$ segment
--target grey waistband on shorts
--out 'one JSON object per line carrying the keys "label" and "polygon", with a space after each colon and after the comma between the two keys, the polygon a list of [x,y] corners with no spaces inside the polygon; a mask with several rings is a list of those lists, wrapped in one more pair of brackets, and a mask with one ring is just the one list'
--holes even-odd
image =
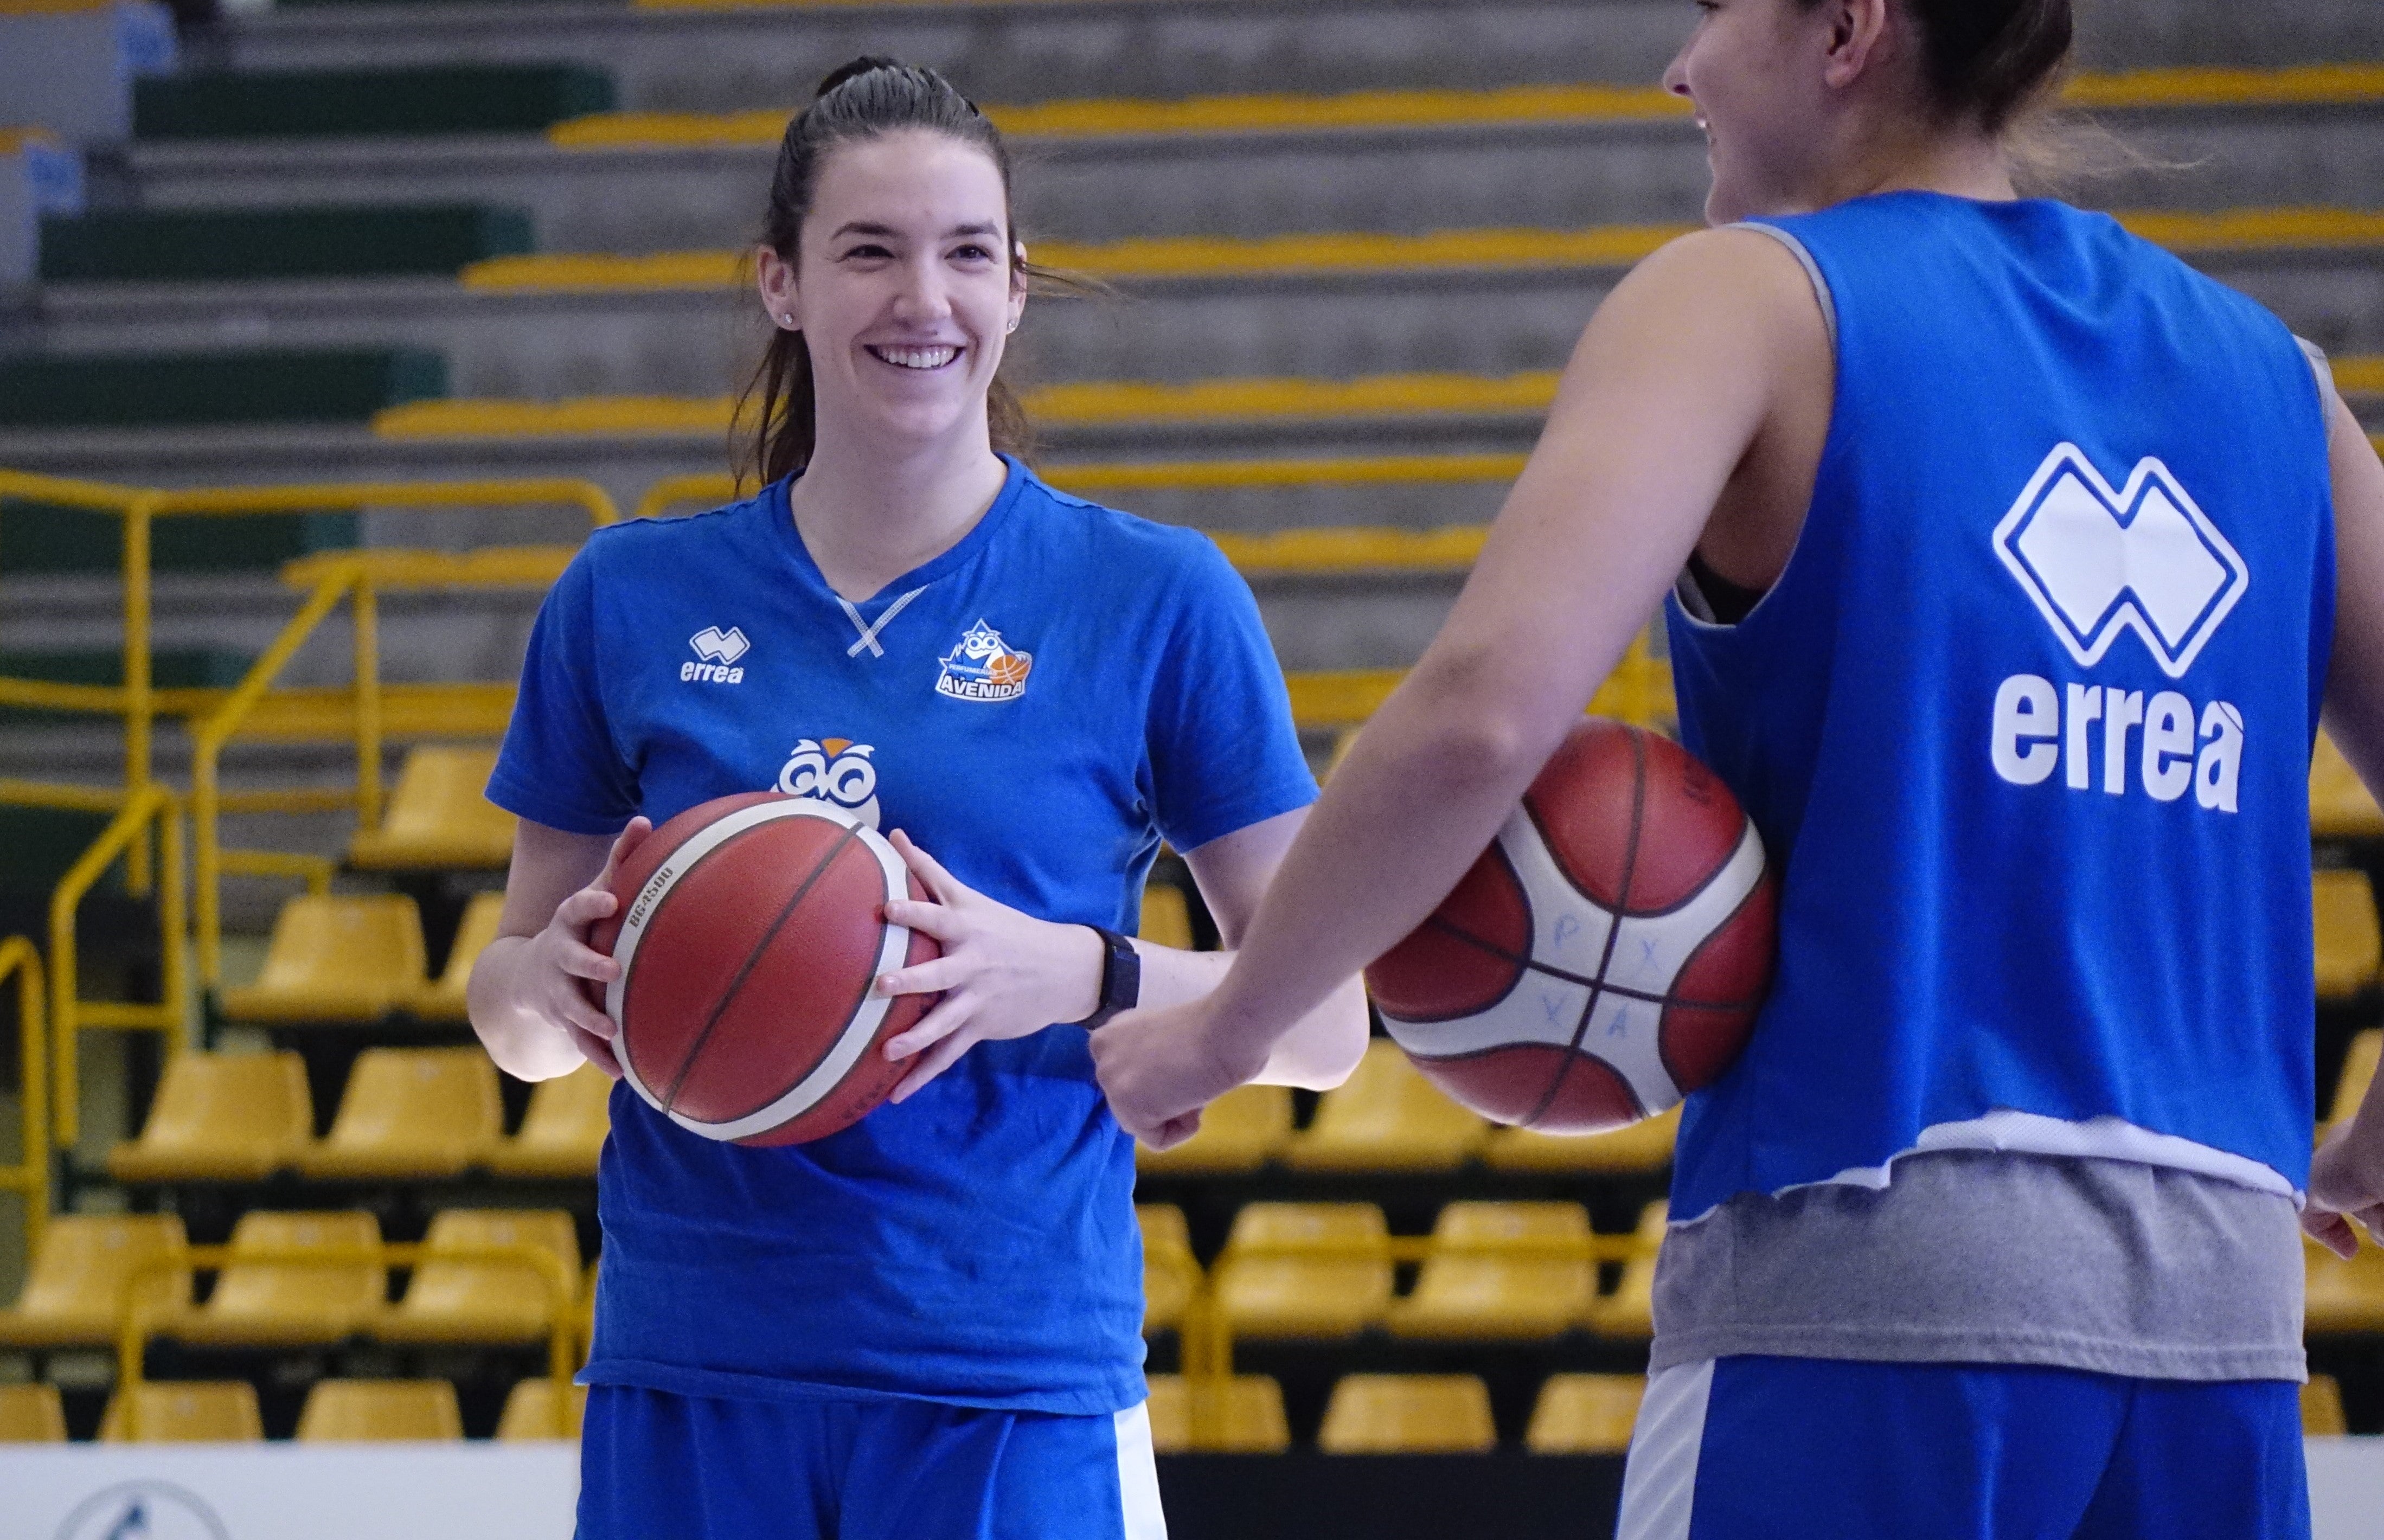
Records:
{"label": "grey waistband on shorts", "polygon": [[2303,1251],[2292,1202],[2213,1177],[2128,1161],[1980,1151],[1943,1151],[1903,1158],[1886,1189],[1819,1185],[1772,1197],[1745,1194],[1668,1235],[1656,1273],[1654,1369],[1741,1354],[1880,1360],[2038,1364],[2136,1377],[2187,1380],[2303,1379]]}

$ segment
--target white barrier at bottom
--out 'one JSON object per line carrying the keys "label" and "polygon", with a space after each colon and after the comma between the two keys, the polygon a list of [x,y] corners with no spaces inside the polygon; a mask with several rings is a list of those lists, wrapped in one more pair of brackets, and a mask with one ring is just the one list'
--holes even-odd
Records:
{"label": "white barrier at bottom", "polygon": [[578,1446],[557,1444],[158,1446],[0,1446],[0,1540],[571,1540],[577,1487]]}
{"label": "white barrier at bottom", "polygon": [[[577,1446],[558,1443],[539,1445],[217,1446],[211,1447],[0,1446],[0,1540],[570,1540],[577,1484]],[[2315,1540],[2374,1540],[2384,1529],[2384,1437],[2312,1439],[2308,1446]]]}
{"label": "white barrier at bottom", "polygon": [[2305,1442],[2312,1498],[2314,1540],[2374,1540],[2384,1532],[2384,1436],[2317,1437]]}

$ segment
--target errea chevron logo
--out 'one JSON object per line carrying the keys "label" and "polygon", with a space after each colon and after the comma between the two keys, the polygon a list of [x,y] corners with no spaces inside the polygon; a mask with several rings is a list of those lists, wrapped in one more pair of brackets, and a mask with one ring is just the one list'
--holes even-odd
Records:
{"label": "errea chevron logo", "polygon": [[689,645],[702,662],[682,662],[680,675],[681,681],[731,684],[741,684],[744,669],[734,665],[751,650],[751,643],[739,627],[724,632],[715,627],[709,627],[690,638]]}
{"label": "errea chevron logo", "polygon": [[2122,630],[2134,629],[2167,677],[2180,678],[2249,587],[2248,566],[2163,463],[2149,456],[2137,464],[2123,489],[2114,490],[2079,447],[2064,442],[2047,456],[1992,536],[1997,555],[2029,595],[2078,664],[2089,667],[2100,662]]}
{"label": "errea chevron logo", "polygon": [[725,633],[715,627],[711,627],[690,638],[690,646],[699,657],[708,662],[724,664],[735,664],[750,649],[750,642],[740,627],[732,627]]}

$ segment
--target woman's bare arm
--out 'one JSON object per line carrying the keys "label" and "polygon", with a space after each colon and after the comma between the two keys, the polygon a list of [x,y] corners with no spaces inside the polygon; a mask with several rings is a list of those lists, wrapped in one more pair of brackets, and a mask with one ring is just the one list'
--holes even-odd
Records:
{"label": "woman's bare arm", "polygon": [[497,1065],[517,1078],[533,1081],[557,1077],[591,1062],[617,1078],[621,1073],[609,1047],[615,1029],[582,983],[608,984],[617,970],[610,958],[587,947],[588,928],[612,913],[615,901],[604,888],[617,864],[652,826],[639,818],[618,838],[574,834],[523,820],[518,824],[498,934],[476,961],[466,993],[474,1028]]}
{"label": "woman's bare arm", "polygon": [[[2333,471],[2337,567],[2335,633],[2324,709],[2327,732],[2372,793],[2384,795],[2384,466],[2364,429],[2339,396],[2330,403],[2330,454]],[[2384,1076],[2379,1076],[2349,1124],[2335,1131],[2314,1162],[2304,1223],[2312,1235],[2345,1256],[2355,1251],[2358,1240],[2343,1215],[2358,1218],[2378,1239],[2384,1239]]]}
{"label": "woman's bare arm", "polygon": [[1226,983],[1192,1012],[1142,1013],[1114,1025],[1094,1046],[1113,1106],[1131,1130],[1162,1143],[1186,1136],[1198,1105],[1257,1072],[1287,1028],[1423,919],[1471,863],[1659,603],[1748,454],[1777,414],[1783,383],[1828,377],[1827,328],[1805,271],[1777,242],[1749,231],[1715,230],[1686,238],[1641,265],[1598,310],[1570,363],[1545,433],[1508,501],[1449,620],[1422,661],[1359,738],[1270,888]]}

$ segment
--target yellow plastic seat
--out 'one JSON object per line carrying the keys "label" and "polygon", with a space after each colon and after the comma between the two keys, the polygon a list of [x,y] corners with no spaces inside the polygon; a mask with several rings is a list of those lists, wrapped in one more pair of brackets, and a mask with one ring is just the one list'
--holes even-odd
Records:
{"label": "yellow plastic seat", "polygon": [[1201,1279],[1201,1271],[1191,1248],[1187,1222],[1182,1209],[1173,1205],[1137,1205],[1136,1212],[1141,1234],[1146,1309],[1144,1330],[1147,1334],[1178,1329]]}
{"label": "yellow plastic seat", "polygon": [[[563,1211],[449,1210],[435,1215],[426,1236],[428,1252],[399,1303],[391,1309],[374,1335],[390,1341],[469,1343],[536,1342],[548,1337],[558,1310],[572,1315],[581,1261],[572,1217]],[[553,1255],[562,1266],[568,1292],[560,1300],[541,1272],[529,1263],[465,1258],[435,1260],[441,1253],[509,1246],[533,1246]]]}
{"label": "yellow plastic seat", "polygon": [[2313,891],[2317,997],[2323,1000],[2347,1000],[2361,995],[2376,984],[2384,956],[2384,938],[2379,931],[2374,895],[2366,874],[2353,870],[2324,870],[2313,875]]}
{"label": "yellow plastic seat", "polygon": [[147,1122],[137,1140],[118,1144],[106,1157],[109,1174],[120,1182],[256,1181],[290,1166],[313,1135],[313,1108],[302,1056],[294,1052],[236,1055],[191,1052],[179,1055],[168,1064]]}
{"label": "yellow plastic seat", "polygon": [[1536,1454],[1620,1454],[1628,1450],[1646,1379],[1639,1375],[1568,1373],[1552,1376],[1543,1385],[1525,1435],[1526,1449]]}
{"label": "yellow plastic seat", "polygon": [[2384,1058],[2384,1028],[2370,1028],[2355,1036],[2349,1048],[2331,1105],[2330,1123],[2340,1124],[2354,1116],[2365,1099]]}
{"label": "yellow plastic seat", "polygon": [[144,1382],[134,1390],[132,1427],[127,1429],[123,1391],[112,1395],[103,1416],[99,1436],[104,1443],[228,1443],[261,1441],[264,1434],[255,1388],[245,1381],[228,1382]]}
{"label": "yellow plastic seat", "polygon": [[2340,1436],[2347,1434],[2348,1428],[2339,1383],[2330,1375],[2312,1374],[2301,1388],[2300,1401],[2303,1428],[2305,1436]]}
{"label": "yellow plastic seat", "polygon": [[1578,1136],[1552,1135],[1527,1128],[1496,1127],[1482,1149],[1484,1164],[1501,1172],[1554,1174],[1617,1175],[1656,1173],[1670,1164],[1682,1111],[1677,1107],[1606,1134]]}
{"label": "yellow plastic seat", "polygon": [[2384,1333],[2384,1249],[2362,1234],[2360,1252],[2351,1260],[2339,1258],[2314,1240],[2304,1237],[2306,1265],[2305,1328],[2311,1335],[2331,1335]]}
{"label": "yellow plastic seat", "polygon": [[592,1064],[584,1064],[569,1074],[536,1084],[518,1134],[493,1144],[487,1156],[488,1169],[499,1175],[536,1179],[592,1178],[596,1174],[601,1149],[609,1132],[609,1098],[615,1082]]}
{"label": "yellow plastic seat", "polygon": [[1252,1203],[1240,1209],[1214,1273],[1214,1296],[1236,1338],[1344,1339],[1382,1320],[1390,1304],[1393,1278],[1387,1227],[1382,1210],[1373,1204]]}
{"label": "yellow plastic seat", "polygon": [[1322,1096],[1310,1126],[1292,1137],[1282,1157],[1292,1169],[1312,1172],[1434,1172],[1453,1170],[1464,1163],[1486,1141],[1490,1125],[1479,1116],[1450,1100],[1428,1082],[1393,1042],[1381,1038],[1371,1043],[1348,1082]]}
{"label": "yellow plastic seat", "polygon": [[2384,813],[2330,739],[2321,732],[2316,742],[2309,782],[2312,834],[2316,838],[2338,839],[2384,838]]}
{"label": "yellow plastic seat", "polygon": [[516,820],[487,801],[484,792],[497,759],[494,748],[423,747],[411,751],[389,799],[381,827],[358,833],[350,843],[349,864],[359,868],[384,870],[503,869],[510,861]]}
{"label": "yellow plastic seat", "polygon": [[1281,1387],[1273,1376],[1236,1375],[1222,1383],[1212,1380],[1188,1381],[1182,1375],[1155,1374],[1149,1377],[1149,1410],[1154,1452],[1280,1453],[1289,1447],[1289,1435]]}
{"label": "yellow plastic seat", "polygon": [[329,1135],[300,1154],[298,1169],[311,1178],[359,1180],[453,1177],[484,1161],[502,1136],[502,1112],[496,1070],[482,1049],[474,1047],[422,1049],[374,1049],[358,1055]]}
{"label": "yellow plastic seat", "polygon": [[445,1380],[370,1380],[337,1379],[317,1382],[308,1393],[295,1434],[300,1443],[455,1441],[463,1437],[460,1412],[453,1385]]}
{"label": "yellow plastic seat", "polygon": [[48,1223],[16,1308],[0,1312],[0,1348],[43,1348],[113,1345],[129,1302],[137,1298],[143,1311],[158,1318],[171,1317],[189,1306],[192,1281],[188,1268],[136,1273],[147,1262],[181,1256],[187,1246],[182,1220],[173,1215],[60,1215]]}
{"label": "yellow plastic seat", "polygon": [[1195,950],[1188,901],[1183,890],[1170,883],[1151,882],[1144,889],[1138,937],[1158,945],[1183,950]]}
{"label": "yellow plastic seat", "polygon": [[1556,1336],[1581,1323],[1596,1300],[1597,1278],[1587,1212],[1580,1204],[1459,1202],[1443,1208],[1413,1292],[1391,1307],[1387,1325],[1395,1336],[1443,1340],[1534,1340]]}
{"label": "yellow plastic seat", "polygon": [[401,895],[309,895],[288,900],[279,914],[261,975],[255,986],[225,991],[221,1008],[230,1020],[269,1023],[375,1021],[413,1001],[425,986],[425,951],[418,910],[413,899]]}
{"label": "yellow plastic seat", "polygon": [[572,1388],[573,1428],[565,1431],[557,1418],[553,1381],[544,1376],[522,1379],[512,1387],[501,1414],[494,1438],[501,1442],[560,1440],[577,1437],[577,1429],[584,1420],[588,1387],[575,1385]]}
{"label": "yellow plastic seat", "polygon": [[386,1273],[379,1263],[341,1255],[333,1260],[308,1261],[304,1253],[377,1251],[381,1241],[377,1219],[366,1212],[279,1212],[250,1211],[237,1222],[230,1242],[231,1256],[206,1301],[176,1322],[171,1334],[188,1341],[219,1345],[268,1346],[331,1343],[363,1331],[378,1321],[386,1303]]}
{"label": "yellow plastic seat", "polygon": [[440,977],[424,987],[410,1003],[414,1014],[427,1021],[462,1023],[468,1020],[466,990],[472,968],[481,951],[497,936],[503,908],[503,892],[477,893],[466,905]]}
{"label": "yellow plastic seat", "polygon": [[0,1385],[0,1444],[64,1442],[67,1435],[58,1388],[49,1384]]}
{"label": "yellow plastic seat", "polygon": [[1420,1375],[1349,1374],[1334,1385],[1319,1434],[1318,1448],[1331,1454],[1447,1453],[1489,1451],[1496,1443],[1485,1382],[1474,1375]]}
{"label": "yellow plastic seat", "polygon": [[1589,1310],[1589,1323],[1600,1335],[1628,1339],[1645,1339],[1653,1335],[1652,1298],[1657,1256],[1668,1224],[1668,1205],[1659,1201],[1647,1204],[1635,1233],[1643,1253],[1625,1264],[1616,1292],[1597,1298]]}
{"label": "yellow plastic seat", "polygon": [[1166,1175],[1242,1174],[1256,1171],[1279,1153],[1293,1136],[1293,1099],[1287,1087],[1249,1085],[1229,1091],[1204,1108],[1199,1130],[1188,1140],[1166,1151],[1136,1147],[1136,1169],[1145,1174]]}

